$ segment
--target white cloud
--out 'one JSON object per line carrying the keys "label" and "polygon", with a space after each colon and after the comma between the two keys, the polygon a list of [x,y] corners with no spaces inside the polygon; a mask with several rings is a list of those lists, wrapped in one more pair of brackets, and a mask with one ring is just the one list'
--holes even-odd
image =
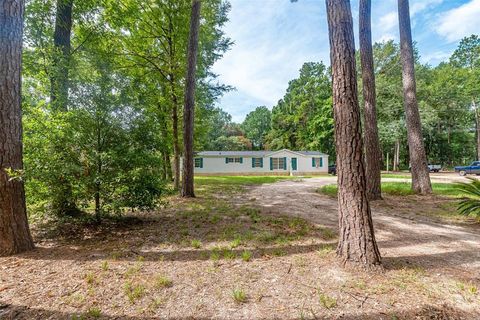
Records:
{"label": "white cloud", "polygon": [[451,56],[451,52],[447,51],[438,51],[434,52],[422,55],[420,59],[422,63],[436,64],[440,62],[444,61],[450,57]]}
{"label": "white cloud", "polygon": [[398,26],[398,16],[397,12],[393,11],[391,12],[390,12],[381,17],[379,20],[378,26],[382,28],[384,30],[390,30]]}
{"label": "white cloud", "polygon": [[416,1],[412,3],[410,10],[410,14],[412,17],[421,12],[431,7],[441,4],[444,0],[419,0],[421,1]]}
{"label": "white cloud", "polygon": [[[232,11],[225,31],[235,42],[231,51],[227,52],[223,58],[214,65],[213,71],[219,75],[222,82],[236,87],[238,92],[246,96],[245,103],[253,101],[271,107],[284,95],[288,85],[288,81],[298,76],[298,71],[304,62],[322,60],[326,63],[329,55],[326,16],[319,11],[324,10],[324,5],[317,2],[311,2],[306,4],[292,3],[288,0],[266,0],[260,3],[256,1],[234,0],[232,4]],[[229,99],[222,99],[222,104],[230,102]],[[312,29],[317,24],[318,30]],[[236,108],[244,108],[243,105]]]}
{"label": "white cloud", "polygon": [[[374,37],[374,41],[382,41],[394,39],[397,39],[398,29],[398,10],[396,4],[390,9],[394,9],[382,15],[377,21],[373,21],[374,32],[378,30],[378,34],[376,33]],[[412,27],[416,26],[415,25],[415,16],[421,13],[426,10],[437,6],[443,2],[443,0],[416,0],[411,2],[410,10],[410,14],[412,22]]]}
{"label": "white cloud", "polygon": [[439,24],[435,29],[437,33],[449,41],[454,42],[472,34],[476,34],[480,33],[480,25],[479,21],[480,13],[480,0],[471,0],[471,1],[457,8],[445,12],[439,15]]}

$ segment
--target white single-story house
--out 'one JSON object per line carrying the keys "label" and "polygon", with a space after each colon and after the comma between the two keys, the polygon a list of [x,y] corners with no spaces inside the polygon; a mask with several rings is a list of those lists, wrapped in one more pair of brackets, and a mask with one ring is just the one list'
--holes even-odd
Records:
{"label": "white single-story house", "polygon": [[195,175],[308,175],[313,174],[328,173],[328,155],[317,151],[293,151],[286,149],[276,151],[204,151],[195,153],[194,164]]}

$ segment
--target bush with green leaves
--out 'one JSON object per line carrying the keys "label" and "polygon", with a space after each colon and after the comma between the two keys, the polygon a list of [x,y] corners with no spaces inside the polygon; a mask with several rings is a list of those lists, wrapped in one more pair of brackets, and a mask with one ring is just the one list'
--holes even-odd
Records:
{"label": "bush with green leaves", "polygon": [[473,216],[480,217],[480,180],[473,178],[467,178],[472,181],[465,184],[465,182],[457,184],[457,188],[461,190],[464,193],[469,196],[460,201],[458,207],[458,211],[462,214],[468,216]]}

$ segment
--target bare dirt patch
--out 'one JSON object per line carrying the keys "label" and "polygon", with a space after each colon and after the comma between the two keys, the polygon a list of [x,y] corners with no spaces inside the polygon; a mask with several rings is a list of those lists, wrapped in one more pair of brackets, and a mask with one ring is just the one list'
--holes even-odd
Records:
{"label": "bare dirt patch", "polygon": [[[189,201],[173,198],[165,209],[150,214],[136,214],[120,223],[105,223],[102,227],[65,225],[60,229],[37,224],[35,228],[36,250],[18,256],[0,259],[0,319],[306,319],[472,319],[480,317],[480,249],[480,237],[476,225],[447,223],[436,215],[434,219],[427,214],[432,208],[441,209],[444,204],[438,198],[404,199],[389,198],[374,204],[374,221],[386,270],[381,273],[367,273],[345,269],[337,265],[334,252],[337,223],[335,199],[314,193],[320,185],[335,182],[334,178],[322,178],[290,180],[254,187],[229,186],[199,187],[199,198]],[[244,299],[234,298],[243,292]]]}

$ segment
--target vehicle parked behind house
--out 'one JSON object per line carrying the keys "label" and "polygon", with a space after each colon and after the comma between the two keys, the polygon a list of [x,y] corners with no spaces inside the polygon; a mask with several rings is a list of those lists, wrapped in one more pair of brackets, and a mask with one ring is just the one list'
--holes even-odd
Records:
{"label": "vehicle parked behind house", "polygon": [[440,165],[429,164],[428,167],[430,172],[436,172],[438,173],[442,168],[442,166]]}
{"label": "vehicle parked behind house", "polygon": [[328,168],[328,174],[336,175],[336,165],[330,165]]}
{"label": "vehicle parked behind house", "polygon": [[[435,172],[437,173],[441,171],[442,167],[441,165],[429,164],[427,166],[429,170],[429,172]],[[409,167],[409,172],[411,172],[411,167]]]}
{"label": "vehicle parked behind house", "polygon": [[455,172],[458,172],[461,176],[465,176],[468,174],[473,174],[480,175],[480,161],[474,161],[468,166],[458,166],[454,168]]}

